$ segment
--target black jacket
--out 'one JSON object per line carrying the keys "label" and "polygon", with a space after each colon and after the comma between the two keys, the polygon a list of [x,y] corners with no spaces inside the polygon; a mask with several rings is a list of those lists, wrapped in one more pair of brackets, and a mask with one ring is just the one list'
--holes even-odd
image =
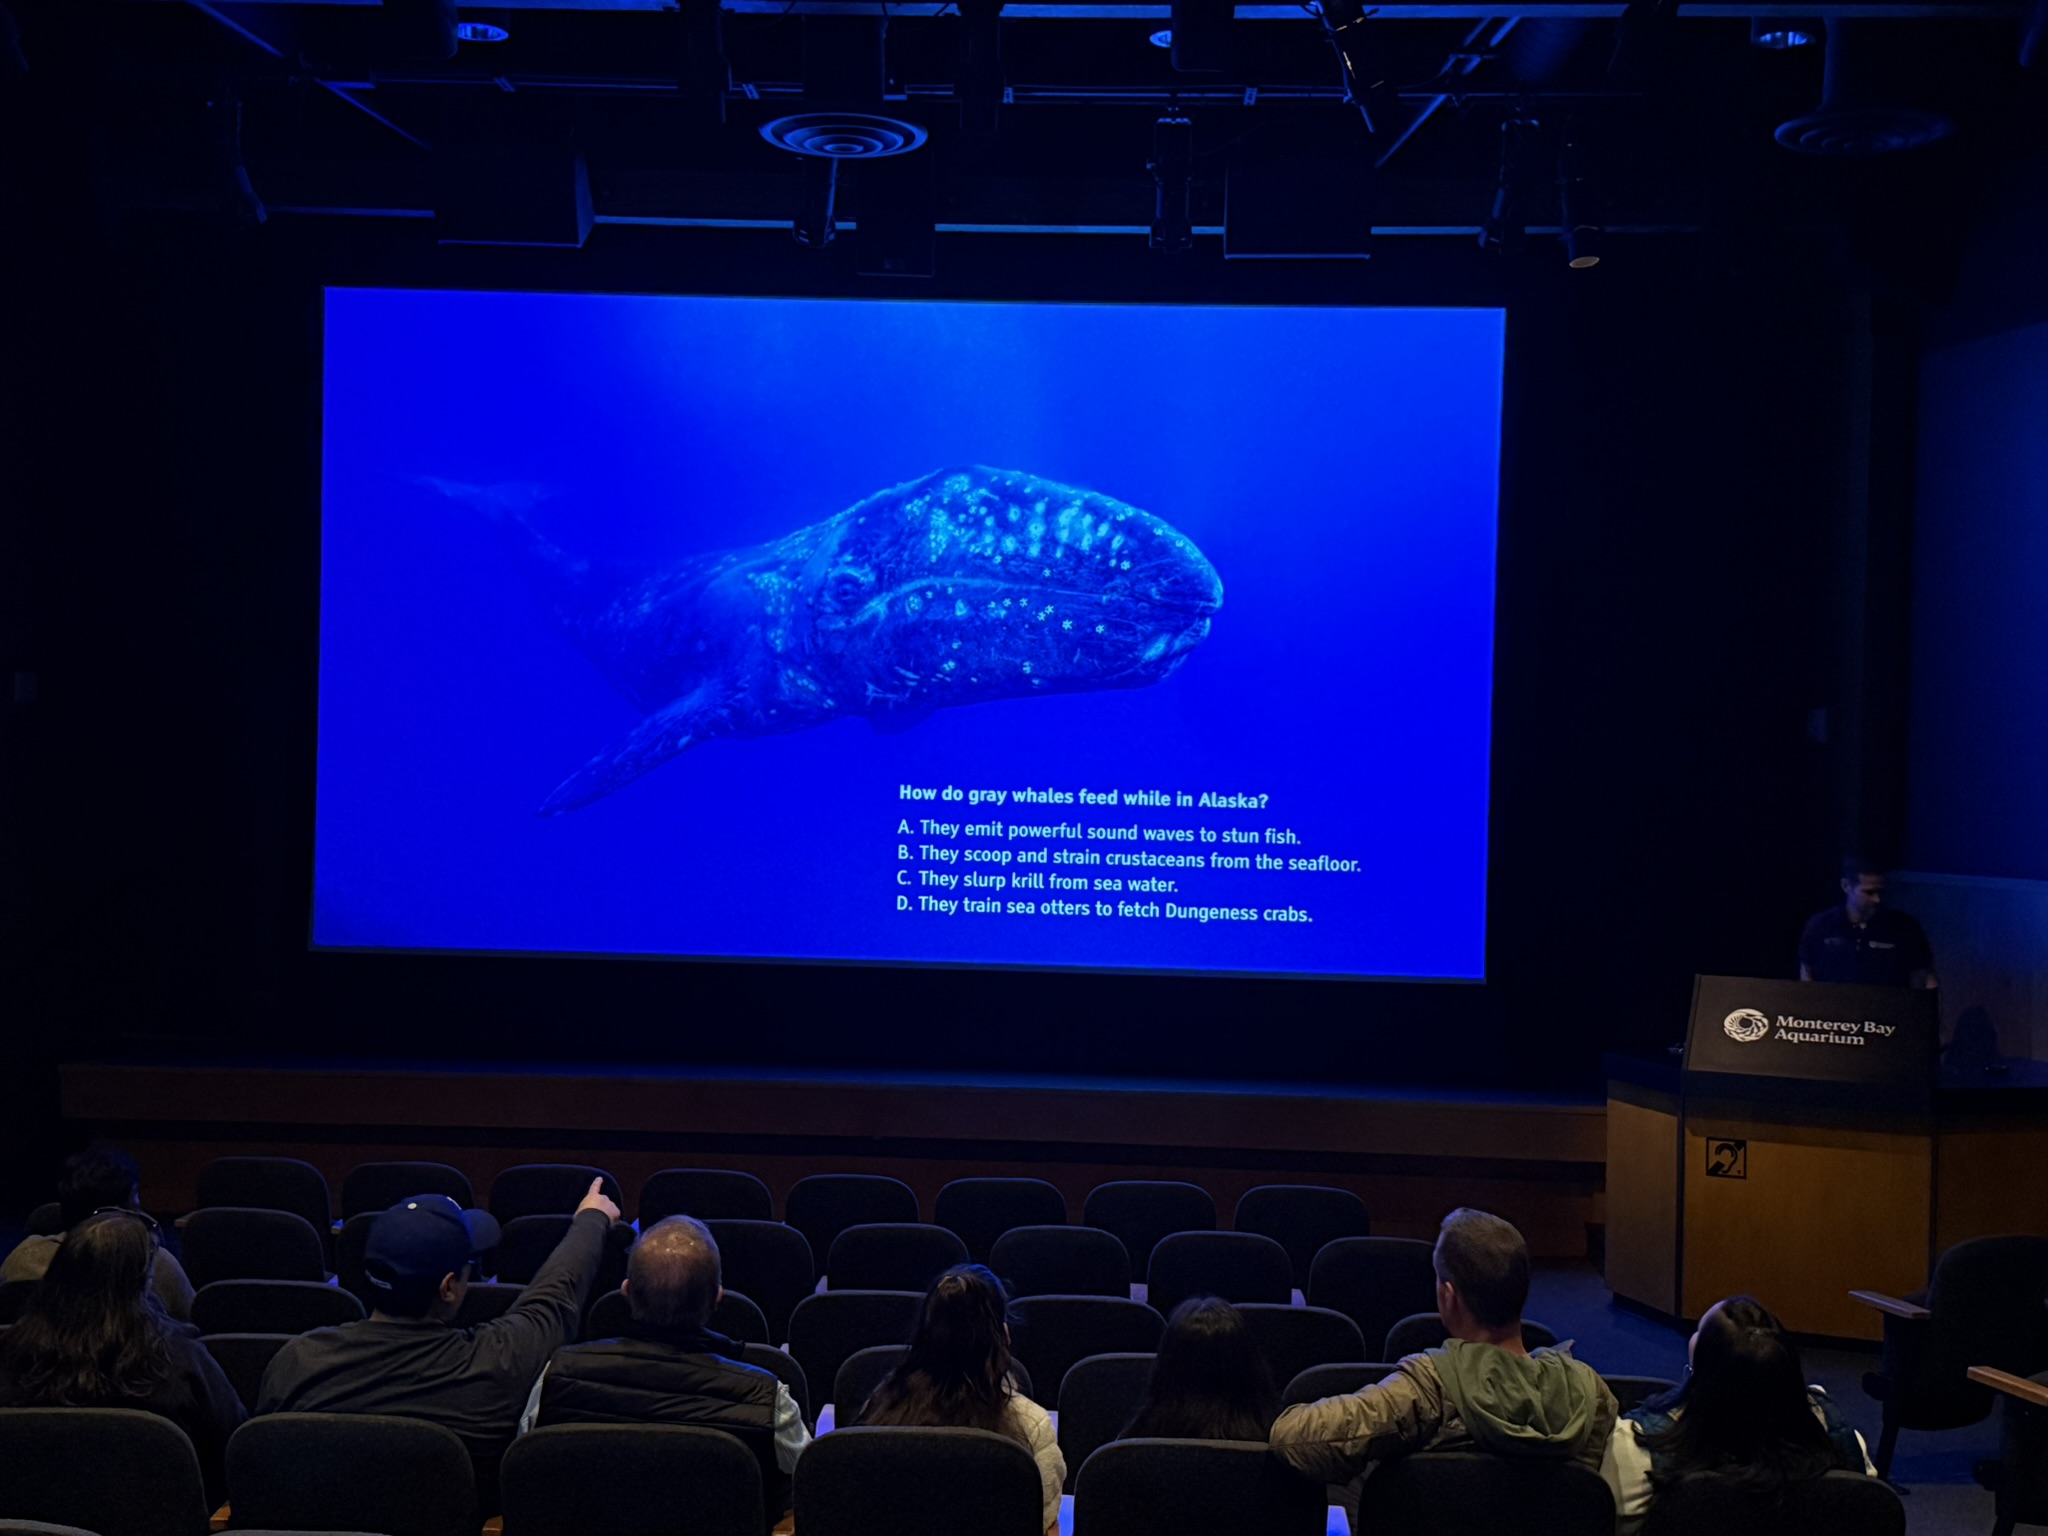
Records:
{"label": "black jacket", "polygon": [[144,1398],[128,1397],[59,1404],[26,1396],[20,1387],[19,1362],[0,1349],[0,1407],[62,1406],[136,1409],[154,1413],[177,1425],[190,1439],[197,1454],[209,1508],[218,1508],[225,1498],[224,1456],[227,1442],[246,1417],[243,1405],[217,1362],[202,1345],[190,1325],[170,1321],[166,1328],[165,1345],[171,1367],[169,1377]]}
{"label": "black jacket", "polygon": [[550,1362],[540,1395],[538,1426],[598,1423],[675,1424],[711,1428],[732,1434],[753,1453],[761,1470],[766,1518],[772,1523],[789,1505],[790,1478],[779,1470],[774,1433],[779,1380],[772,1373],[740,1361],[741,1346],[709,1330],[662,1330],[635,1322],[626,1336],[558,1349]]}
{"label": "black jacket", "polygon": [[609,1222],[600,1212],[586,1211],[576,1217],[569,1232],[503,1316],[466,1331],[426,1320],[369,1320],[313,1331],[283,1346],[264,1374],[255,1412],[388,1414],[426,1419],[455,1431],[469,1449],[479,1477],[479,1496],[487,1514],[494,1511],[496,1464],[512,1438],[532,1386],[554,1351],[573,1337],[604,1251]]}

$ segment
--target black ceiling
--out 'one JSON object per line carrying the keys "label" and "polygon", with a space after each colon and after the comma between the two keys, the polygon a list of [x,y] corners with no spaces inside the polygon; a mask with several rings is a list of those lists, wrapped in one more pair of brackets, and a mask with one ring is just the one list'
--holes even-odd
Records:
{"label": "black ceiling", "polygon": [[[1221,72],[1179,74],[1151,35],[1168,25],[1165,6],[1100,5],[1010,5],[1000,21],[1001,99],[990,134],[961,117],[962,46],[970,25],[953,4],[886,8],[886,112],[930,129],[939,226],[1142,232],[1154,217],[1153,126],[1161,114],[1183,112],[1194,124],[1192,222],[1205,232],[1223,224],[1225,166],[1264,145],[1376,163],[1371,220],[1380,232],[1472,236],[1494,206],[1506,121],[1514,121],[1515,220],[1546,233],[1558,224],[1556,148],[1565,133],[1583,144],[1584,184],[1611,239],[1711,230],[1732,241],[1821,229],[1903,252],[1941,243],[2018,145],[2040,135],[2043,63],[2021,66],[2026,8],[2003,4],[1819,7],[1859,27],[1870,58],[1862,95],[1948,115],[1956,129],[1942,144],[1878,157],[1796,155],[1773,142],[1773,128],[1821,102],[1824,49],[1754,47],[1746,7],[1688,5],[1396,6],[1363,20],[1364,101],[1351,105],[1321,18],[1304,7],[1240,6]],[[706,12],[636,0],[619,9],[462,8],[510,33],[503,42],[463,42],[449,60],[410,59],[390,42],[395,6],[114,0],[11,0],[28,72],[8,85],[87,134],[99,198],[110,211],[232,212],[236,164],[270,217],[432,215],[437,156],[454,144],[579,150],[599,222],[787,224],[803,189],[803,163],[760,138],[761,123],[804,106],[804,30],[830,2],[728,4],[717,18],[725,68],[707,54]],[[858,214],[858,166],[842,203]]]}

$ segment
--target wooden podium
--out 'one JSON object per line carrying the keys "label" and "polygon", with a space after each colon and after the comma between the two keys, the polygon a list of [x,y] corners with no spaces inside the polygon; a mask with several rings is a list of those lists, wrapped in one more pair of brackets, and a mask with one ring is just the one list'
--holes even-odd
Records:
{"label": "wooden podium", "polygon": [[1698,980],[1683,1062],[1608,1063],[1607,1279],[1614,1294],[1665,1315],[1693,1320],[1726,1295],[1753,1294],[1799,1334],[1878,1339],[1879,1316],[1849,1298],[1852,1288],[1907,1294],[1924,1286],[1934,1249],[1938,1131],[1935,1109],[1938,1020],[1932,992],[1702,976]]}

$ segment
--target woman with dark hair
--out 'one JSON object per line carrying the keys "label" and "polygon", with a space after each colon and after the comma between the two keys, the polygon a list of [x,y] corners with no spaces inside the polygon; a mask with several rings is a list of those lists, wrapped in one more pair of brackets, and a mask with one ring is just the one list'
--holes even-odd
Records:
{"label": "woman with dark hair", "polygon": [[1798,1353],[1775,1316],[1751,1297],[1738,1295],[1709,1308],[1688,1343],[1688,1373],[1682,1385],[1626,1414],[1615,1427],[1602,1470],[1615,1496],[1619,1536],[1628,1536],[1640,1526],[1660,1487],[1691,1472],[1721,1472],[1766,1498],[1790,1483],[1840,1469],[1876,1475],[1860,1435],[1844,1421],[1822,1388],[1805,1383]]}
{"label": "woman with dark hair", "polygon": [[230,1383],[188,1325],[170,1321],[150,1287],[159,1245],[155,1222],[139,1210],[114,1210],[94,1214],[72,1228],[55,1251],[20,1320],[0,1340],[0,1407],[120,1407],[154,1412],[184,1429],[197,1452],[210,1507],[224,1498],[224,1455],[227,1442],[246,1414]]}
{"label": "woman with dark hair", "polygon": [[1049,1535],[1057,1530],[1061,1491],[1067,1472],[1048,1413],[1018,1392],[1012,1375],[1007,1297],[998,1278],[983,1265],[961,1265],[943,1272],[925,1298],[908,1351],[888,1377],[874,1390],[854,1422],[864,1425],[971,1427],[1007,1435],[1030,1451],[1039,1468],[1043,1493],[1042,1518]]}
{"label": "woman with dark hair", "polygon": [[1268,1365],[1254,1343],[1241,1312],[1225,1300],[1197,1296],[1182,1303],[1173,1311],[1160,1342],[1143,1407],[1121,1433],[1122,1438],[1154,1437],[1265,1442],[1280,1406]]}

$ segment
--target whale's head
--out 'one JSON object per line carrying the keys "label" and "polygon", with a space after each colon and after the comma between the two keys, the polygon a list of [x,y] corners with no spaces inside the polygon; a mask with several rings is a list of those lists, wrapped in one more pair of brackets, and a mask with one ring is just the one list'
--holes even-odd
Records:
{"label": "whale's head", "polygon": [[942,471],[874,496],[841,514],[805,569],[815,648],[858,672],[869,713],[912,712],[976,699],[1148,685],[1171,675],[1208,633],[1223,592],[1216,571],[1187,536],[1158,517],[1107,496],[1014,471],[977,467]]}

